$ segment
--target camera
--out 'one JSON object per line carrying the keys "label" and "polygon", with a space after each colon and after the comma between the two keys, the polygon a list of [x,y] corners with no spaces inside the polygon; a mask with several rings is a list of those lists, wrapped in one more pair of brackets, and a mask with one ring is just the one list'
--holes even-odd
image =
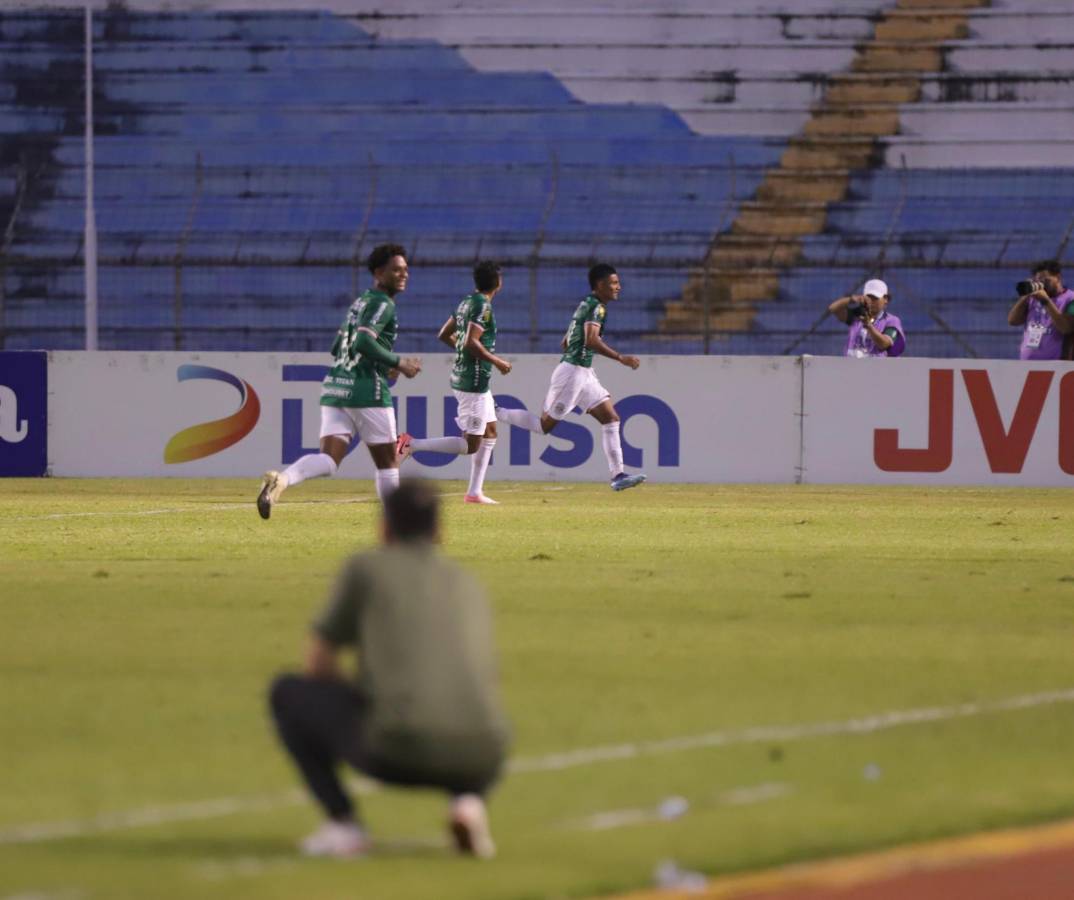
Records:
{"label": "camera", "polygon": [[1020,281],[1016,284],[1016,290],[1019,297],[1024,296],[1044,289],[1043,283],[1035,281],[1026,280]]}
{"label": "camera", "polygon": [[846,311],[847,315],[847,323],[850,324],[856,320],[861,319],[867,324],[872,323],[874,320],[869,311],[867,305],[856,300],[851,300],[847,305]]}

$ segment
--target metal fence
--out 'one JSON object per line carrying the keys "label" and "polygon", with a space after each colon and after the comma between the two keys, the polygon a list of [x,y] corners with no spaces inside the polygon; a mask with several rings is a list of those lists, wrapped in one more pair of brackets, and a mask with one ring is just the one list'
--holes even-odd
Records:
{"label": "metal fence", "polygon": [[[506,269],[506,287],[497,305],[504,352],[553,352],[585,285],[585,269],[599,259],[614,263],[623,277],[624,296],[612,310],[608,333],[615,346],[634,352],[737,354],[839,353],[846,329],[824,313],[828,303],[875,276],[887,279],[896,311],[907,325],[910,356],[1016,356],[1019,334],[1005,323],[1015,284],[1039,257],[1070,258],[1071,206],[1055,202],[1072,191],[1074,171],[1014,173],[998,182],[996,172],[915,170],[885,173],[882,189],[829,206],[825,231],[808,237],[750,237],[736,232],[735,217],[741,203],[752,198],[764,171],[745,167],[622,168],[619,182],[603,169],[604,194],[586,196],[587,168],[558,162],[518,168],[519,196],[477,195],[462,206],[441,204],[431,189],[448,177],[480,179],[480,166],[430,170],[364,160],[349,168],[209,167],[193,152],[187,166],[101,165],[97,172],[101,348],[120,349],[324,350],[350,299],[370,282],[363,260],[374,244],[390,239],[407,246],[413,276],[400,308],[408,349],[435,350],[435,329],[469,286],[469,270],[478,258],[496,258]],[[83,346],[81,184],[70,170],[33,170],[17,165],[1,173],[8,187],[0,238],[0,348]],[[988,201],[981,209],[1009,211],[1004,219],[967,220],[955,206],[960,196]],[[646,186],[664,186],[675,195],[641,193]],[[1040,194],[1054,184],[1045,215]],[[939,178],[945,186],[939,197],[929,190]],[[951,226],[942,228],[946,203]]]}

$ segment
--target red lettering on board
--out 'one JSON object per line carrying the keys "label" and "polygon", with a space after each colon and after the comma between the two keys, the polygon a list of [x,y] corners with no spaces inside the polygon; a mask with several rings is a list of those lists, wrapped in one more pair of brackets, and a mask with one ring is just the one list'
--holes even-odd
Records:
{"label": "red lettering on board", "polygon": [[929,374],[929,412],[928,445],[923,449],[906,449],[898,447],[898,429],[875,429],[874,434],[874,462],[882,471],[899,472],[943,472],[951,465],[953,449],[953,414],[954,374],[952,370],[930,369]]}
{"label": "red lettering on board", "polygon": [[991,471],[995,473],[1017,473],[1021,472],[1045,403],[1054,372],[1049,371],[1028,372],[1009,430],[1005,430],[987,370],[963,370],[962,374]]}
{"label": "red lettering on board", "polygon": [[1059,422],[1058,459],[1060,467],[1065,474],[1074,475],[1074,372],[1064,374],[1059,383]]}

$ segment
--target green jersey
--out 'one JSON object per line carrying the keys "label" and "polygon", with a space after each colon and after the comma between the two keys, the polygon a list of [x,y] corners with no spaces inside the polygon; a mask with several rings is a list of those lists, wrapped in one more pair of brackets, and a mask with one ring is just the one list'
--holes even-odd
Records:
{"label": "green jersey", "polygon": [[594,295],[588,295],[578,306],[573,316],[566,335],[567,347],[560,361],[583,367],[591,367],[594,353],[585,346],[585,332],[587,323],[598,323],[600,337],[604,334],[606,311],[605,306]]}
{"label": "green jersey", "polygon": [[464,298],[459,304],[454,313],[456,358],[451,377],[451,385],[453,389],[466,392],[483,393],[489,389],[492,363],[472,356],[465,348],[470,322],[481,328],[480,343],[491,353],[495,351],[496,325],[491,302],[488,297],[477,291]]}
{"label": "green jersey", "polygon": [[392,353],[398,329],[395,304],[387,294],[376,290],[367,290],[352,304],[332,346],[333,365],[322,384],[321,405],[340,407],[388,407],[392,405],[388,381],[389,365],[366,358],[358,351],[357,344],[360,332],[369,333],[387,352]]}

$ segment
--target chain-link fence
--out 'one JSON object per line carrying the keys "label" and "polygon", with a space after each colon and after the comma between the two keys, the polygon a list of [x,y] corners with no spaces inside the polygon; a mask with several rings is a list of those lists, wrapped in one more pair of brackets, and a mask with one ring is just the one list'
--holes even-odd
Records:
{"label": "chain-link fence", "polygon": [[[503,352],[555,352],[574,306],[587,289],[585,270],[596,261],[611,261],[621,272],[625,292],[609,314],[609,338],[617,348],[644,353],[780,354],[840,352],[847,330],[824,312],[831,299],[856,291],[868,277],[884,277],[908,335],[909,356],[1008,357],[1016,355],[1019,333],[1005,324],[1015,284],[1039,258],[1070,258],[1071,206],[1055,199],[1074,195],[1074,171],[881,170],[852,177],[846,201],[828,205],[818,234],[750,234],[738,220],[765,172],[735,165],[647,169],[562,165],[553,153],[541,165],[490,168],[481,164],[421,168],[367,159],[346,167],[207,166],[195,152],[186,165],[106,162],[96,170],[99,243],[100,347],[115,349],[324,350],[352,297],[371,282],[363,261],[374,244],[390,240],[408,248],[412,281],[400,302],[401,348],[436,351],[435,331],[470,285],[470,269],[477,259],[494,258],[505,267],[505,288],[496,304]],[[83,346],[82,177],[76,166],[36,172],[16,164],[3,173],[7,197],[0,236],[0,348]]]}

